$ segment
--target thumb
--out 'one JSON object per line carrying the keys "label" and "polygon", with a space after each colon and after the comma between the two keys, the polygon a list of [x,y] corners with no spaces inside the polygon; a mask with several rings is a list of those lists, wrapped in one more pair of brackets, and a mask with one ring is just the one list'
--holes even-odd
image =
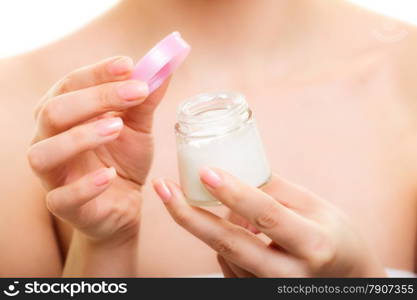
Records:
{"label": "thumb", "polygon": [[126,111],[124,118],[124,123],[128,126],[134,130],[146,133],[150,133],[152,131],[153,115],[155,110],[161,101],[165,94],[170,82],[171,75],[160,87],[153,92],[139,105],[131,108]]}

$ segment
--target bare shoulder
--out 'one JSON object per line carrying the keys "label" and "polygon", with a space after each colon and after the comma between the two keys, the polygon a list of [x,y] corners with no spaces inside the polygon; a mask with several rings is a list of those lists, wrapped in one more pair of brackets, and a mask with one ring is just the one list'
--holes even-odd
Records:
{"label": "bare shoulder", "polygon": [[408,112],[413,114],[413,118],[417,121],[417,86],[416,82],[417,78],[417,26],[400,20],[363,9],[355,6],[351,6],[349,17],[349,22],[354,30],[349,34],[353,37],[350,42],[355,45],[359,45],[359,61],[366,67],[361,80],[373,80],[373,84],[370,85],[374,92],[389,97],[401,105],[406,105]]}
{"label": "bare shoulder", "polygon": [[42,276],[46,275],[53,276],[59,274],[60,266],[60,261],[58,249],[56,245],[52,222],[43,200],[44,192],[38,181],[29,168],[26,158],[26,153],[34,130],[33,109],[40,92],[36,84],[37,79],[25,73],[26,56],[0,60],[0,136],[2,143],[0,154],[0,214],[0,245],[2,250],[0,257],[0,276]]}
{"label": "bare shoulder", "polygon": [[381,75],[388,75],[386,79],[392,83],[392,87],[396,88],[398,93],[402,94],[406,98],[415,98],[417,94],[417,84],[415,83],[417,76],[417,26],[400,20],[368,11],[362,9],[365,22],[363,27],[364,35],[369,36],[370,43],[372,51],[378,59],[376,60],[382,71]]}
{"label": "bare shoulder", "polygon": [[88,38],[79,40],[78,35],[74,35],[31,52],[5,59],[0,59],[0,138],[2,142],[0,153],[0,211],[0,246],[2,250],[0,256],[0,276],[52,276],[60,274],[62,266],[62,258],[66,249],[68,241],[62,242],[62,232],[61,223],[56,221],[47,210],[45,203],[45,193],[39,181],[32,172],[27,161],[26,155],[35,130],[34,110],[36,106],[42,97],[53,84],[75,69],[94,62],[106,54],[100,55],[100,50],[94,51],[93,46],[91,51],[75,51],[68,45],[83,44]]}
{"label": "bare shoulder", "polygon": [[[388,109],[383,114],[386,123],[390,122],[402,129],[395,133],[398,139],[398,144],[393,147],[402,150],[402,156],[406,163],[402,166],[398,157],[397,159],[403,173],[407,172],[410,178],[410,183],[417,191],[417,159],[416,155],[417,151],[417,44],[417,26],[400,21],[385,17],[382,17],[379,29],[375,29],[372,33],[376,41],[380,46],[383,54],[380,63],[380,69],[379,80],[375,86],[375,90],[379,89],[378,94],[382,96],[390,99]],[[414,200],[415,208],[417,208],[417,200]]]}
{"label": "bare shoulder", "polygon": [[[414,140],[417,133],[417,27],[403,22],[395,21],[394,25],[389,25],[396,29],[391,29],[392,32],[396,32],[396,34],[392,33],[390,37],[375,33],[379,42],[386,48],[385,53],[386,61],[381,63],[383,72],[381,76],[384,80],[384,76],[387,83],[388,92],[392,92],[392,100],[403,108],[404,118],[403,122],[406,123]],[[380,86],[384,89],[384,84]],[[417,151],[417,141],[415,147]]]}
{"label": "bare shoulder", "polygon": [[407,24],[403,24],[402,31],[403,36],[402,40],[398,42],[399,46],[396,52],[396,59],[398,75],[401,81],[401,86],[402,90],[405,94],[412,102],[417,109],[417,40],[417,26]]}
{"label": "bare shoulder", "polygon": [[28,75],[25,71],[25,58],[15,57],[0,60],[0,137],[4,143],[2,151],[0,151],[0,156],[4,161],[5,155],[16,155],[21,153],[28,146],[34,126],[33,110],[40,93],[36,87],[37,79]]}

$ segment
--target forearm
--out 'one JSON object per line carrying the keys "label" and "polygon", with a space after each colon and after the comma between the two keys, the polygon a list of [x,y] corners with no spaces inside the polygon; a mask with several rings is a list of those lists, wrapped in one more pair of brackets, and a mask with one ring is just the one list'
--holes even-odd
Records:
{"label": "forearm", "polygon": [[66,261],[63,272],[63,277],[134,277],[137,273],[136,267],[137,263],[138,247],[138,234],[127,240],[121,241],[93,242],[82,234],[75,230],[68,255]]}

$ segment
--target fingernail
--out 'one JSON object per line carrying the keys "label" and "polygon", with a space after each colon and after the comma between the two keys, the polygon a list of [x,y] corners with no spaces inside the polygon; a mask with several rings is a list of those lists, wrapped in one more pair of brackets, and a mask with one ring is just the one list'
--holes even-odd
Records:
{"label": "fingernail", "polygon": [[203,167],[200,171],[200,177],[203,183],[213,188],[219,187],[221,184],[222,179],[221,179],[220,175],[216,173],[213,169],[207,167]]}
{"label": "fingernail", "polygon": [[97,127],[98,133],[102,136],[108,136],[120,131],[121,130],[123,126],[123,122],[121,118],[110,118],[101,120],[97,123]]}
{"label": "fingernail", "polygon": [[154,182],[154,186],[156,191],[163,202],[166,203],[172,198],[172,194],[170,190],[163,179],[159,179]]}
{"label": "fingernail", "polygon": [[93,183],[98,187],[108,184],[112,178],[113,179],[116,175],[116,172],[114,168],[112,167],[110,168],[106,168],[98,170],[94,175],[93,173]]}
{"label": "fingernail", "polygon": [[133,70],[133,62],[131,58],[127,57],[121,57],[111,63],[110,64],[108,67],[109,72],[114,75],[121,75],[125,74],[130,71]]}
{"label": "fingernail", "polygon": [[117,87],[117,92],[120,97],[124,99],[130,101],[139,99],[148,95],[148,86],[143,82],[138,81],[134,80],[130,80],[132,81],[125,82],[121,84]]}

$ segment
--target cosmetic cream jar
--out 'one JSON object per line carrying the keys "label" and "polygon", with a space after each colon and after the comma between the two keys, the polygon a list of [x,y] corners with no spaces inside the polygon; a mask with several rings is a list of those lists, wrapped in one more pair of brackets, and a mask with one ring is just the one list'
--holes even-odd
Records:
{"label": "cosmetic cream jar", "polygon": [[178,122],[175,127],[177,142],[177,150],[180,182],[189,203],[195,206],[212,206],[221,204],[204,188],[199,178],[199,170],[204,166],[220,168],[230,173],[249,185],[256,187],[262,186],[269,180],[271,172],[252,112],[248,106],[244,96],[238,93],[228,92],[199,94],[183,102],[179,107],[177,115]]}

